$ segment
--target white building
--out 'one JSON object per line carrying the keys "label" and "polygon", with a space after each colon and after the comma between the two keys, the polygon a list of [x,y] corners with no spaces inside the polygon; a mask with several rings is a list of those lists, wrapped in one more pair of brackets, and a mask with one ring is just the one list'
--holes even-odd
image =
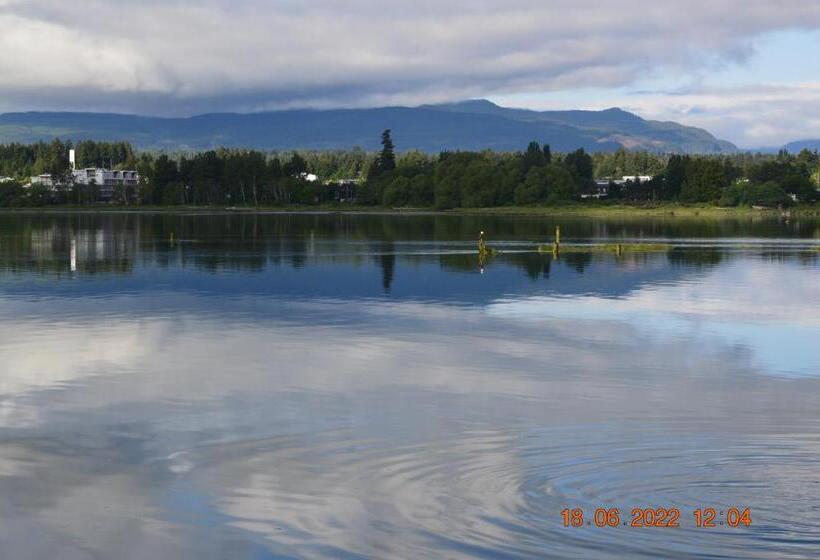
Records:
{"label": "white building", "polygon": [[15,180],[11,177],[3,176],[0,176],[0,184],[13,182]]}
{"label": "white building", "polygon": [[300,173],[298,177],[303,180],[307,182],[314,182],[318,181],[318,176],[314,174],[303,172],[304,173]]}
{"label": "white building", "polygon": [[596,180],[596,184],[600,187],[602,187],[613,184],[622,186],[629,182],[634,184],[639,183],[643,184],[652,180],[654,176],[642,175],[634,175],[630,176],[624,176],[620,179],[614,179],[610,177]]}
{"label": "white building", "polygon": [[136,171],[126,170],[113,170],[98,168],[87,168],[79,170],[72,170],[73,185],[96,185],[98,189],[98,197],[100,201],[106,202],[112,200],[116,187],[137,187],[139,180],[139,176]]}
{"label": "white building", "polygon": [[623,183],[629,182],[636,183],[645,183],[651,181],[653,178],[653,176],[641,175],[637,175],[635,176],[623,176],[622,179]]}
{"label": "white building", "polygon": [[50,174],[39,174],[41,175],[31,177],[30,185],[40,185],[52,188],[55,186],[53,178]]}
{"label": "white building", "polygon": [[[113,170],[102,168],[94,168],[76,169],[75,152],[72,148],[69,152],[69,159],[71,174],[69,185],[61,185],[68,187],[93,185],[97,187],[97,199],[101,202],[109,202],[113,199],[116,187],[137,187],[139,182],[139,175],[137,171],[131,170]],[[31,185],[42,185],[53,189],[58,186],[50,174],[42,174],[31,178]]]}

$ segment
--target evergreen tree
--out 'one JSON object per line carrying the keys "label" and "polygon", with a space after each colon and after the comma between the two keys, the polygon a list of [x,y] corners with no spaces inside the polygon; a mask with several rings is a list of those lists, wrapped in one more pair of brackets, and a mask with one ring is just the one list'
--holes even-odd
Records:
{"label": "evergreen tree", "polygon": [[671,199],[675,199],[680,196],[683,184],[686,180],[686,169],[689,164],[689,156],[672,155],[669,160],[664,175],[665,177],[663,198]]}
{"label": "evergreen tree", "polygon": [[168,186],[178,180],[178,170],[177,163],[169,158],[168,156],[163,154],[159,156],[154,163],[151,175],[149,179],[150,194],[148,197],[151,204],[164,204],[169,202],[169,197],[167,196]]}
{"label": "evergreen tree", "polygon": [[308,171],[308,166],[306,160],[298,153],[294,152],[289,161],[286,162],[284,166],[284,174],[291,177],[299,175]]}
{"label": "evergreen tree", "polygon": [[382,149],[378,159],[378,167],[380,172],[392,171],[396,167],[395,148],[391,136],[391,130],[387,129],[382,134],[381,145],[382,143]]}
{"label": "evergreen tree", "polygon": [[723,167],[718,161],[702,159],[700,160],[689,160],[686,171],[686,180],[682,187],[680,199],[691,202],[716,202],[720,197],[724,188],[729,187]]}
{"label": "evergreen tree", "polygon": [[594,185],[594,171],[592,159],[582,148],[566,155],[564,162],[565,166],[569,169],[578,186],[582,189],[586,189]]}
{"label": "evergreen tree", "polygon": [[547,160],[545,154],[538,143],[534,141],[529,144],[522,161],[522,172],[525,176],[533,167],[541,167],[547,164]]}

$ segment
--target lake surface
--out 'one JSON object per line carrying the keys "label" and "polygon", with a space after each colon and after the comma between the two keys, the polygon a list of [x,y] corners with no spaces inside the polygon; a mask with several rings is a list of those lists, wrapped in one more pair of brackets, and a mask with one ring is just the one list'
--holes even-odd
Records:
{"label": "lake surface", "polygon": [[[31,214],[0,216],[0,551],[8,559],[73,559],[466,558],[817,558],[820,554],[820,232],[819,221],[577,220],[482,216]],[[590,520],[596,507],[618,507],[628,521],[631,507],[680,507],[680,528],[564,527],[561,510],[582,507]],[[565,242],[653,242],[673,245],[659,252],[538,254],[535,246],[549,241],[558,222]],[[697,507],[750,507],[751,526],[696,528],[692,513]],[[474,242],[482,228],[501,255],[480,264]]]}

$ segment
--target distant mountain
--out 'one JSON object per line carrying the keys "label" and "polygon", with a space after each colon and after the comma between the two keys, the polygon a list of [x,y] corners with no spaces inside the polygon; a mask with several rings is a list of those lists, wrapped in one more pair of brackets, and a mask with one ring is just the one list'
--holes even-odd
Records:
{"label": "distant mountain", "polygon": [[815,140],[804,140],[792,142],[782,148],[791,153],[798,153],[804,149],[807,149],[811,151],[820,151],[820,139]]}
{"label": "distant mountain", "polygon": [[646,120],[632,113],[616,108],[599,111],[570,110],[566,111],[539,111],[504,108],[485,100],[476,100],[457,103],[437,105],[427,107],[450,111],[501,116],[521,122],[540,123],[558,123],[596,134],[602,142],[613,142],[628,149],[668,152],[697,153],[722,153],[739,151],[737,147],[730,142],[717,139],[707,131],[699,128],[685,126],[672,122]]}
{"label": "distant mountain", "polygon": [[264,149],[345,149],[357,146],[371,150],[378,148],[381,131],[389,127],[400,150],[413,148],[433,153],[445,150],[521,150],[532,140],[550,144],[555,151],[569,151],[581,147],[589,151],[613,151],[621,147],[666,152],[699,153],[719,153],[737,151],[733,144],[717,139],[706,131],[669,122],[650,121],[620,109],[600,111],[535,111],[505,108],[484,100],[415,107],[391,107],[368,109],[292,110],[247,114],[219,113],[183,118],[167,118],[95,113],[11,113],[0,115],[0,143],[48,140],[57,137],[65,139],[127,140],[139,148],[197,150],[222,146]]}
{"label": "distant mountain", "polygon": [[750,147],[743,148],[743,151],[748,153],[759,154],[773,155],[779,152],[784,148],[780,146],[756,146]]}

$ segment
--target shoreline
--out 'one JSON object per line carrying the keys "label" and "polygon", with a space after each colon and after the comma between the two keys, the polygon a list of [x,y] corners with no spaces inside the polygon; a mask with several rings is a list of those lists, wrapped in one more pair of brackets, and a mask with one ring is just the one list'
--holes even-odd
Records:
{"label": "shoreline", "polygon": [[466,216],[471,215],[500,216],[544,217],[635,218],[645,217],[674,219],[679,218],[724,219],[751,218],[820,218],[820,205],[802,206],[781,210],[769,208],[759,209],[743,207],[691,206],[677,204],[662,204],[651,206],[611,205],[567,205],[548,207],[512,207],[462,208],[443,210],[431,208],[401,208],[327,205],[309,206],[270,206],[248,207],[226,206],[135,206],[107,205],[63,206],[0,208],[0,215],[29,214],[180,214],[242,214],[255,215],[296,214],[345,214],[409,216],[416,215]]}

